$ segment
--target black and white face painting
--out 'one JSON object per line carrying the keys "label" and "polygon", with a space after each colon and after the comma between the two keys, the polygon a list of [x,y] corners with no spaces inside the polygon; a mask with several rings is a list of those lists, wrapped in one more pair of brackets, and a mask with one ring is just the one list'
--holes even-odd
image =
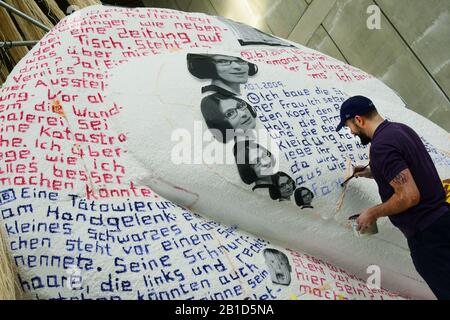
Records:
{"label": "black and white face painting", "polygon": [[291,276],[290,274],[292,270],[291,266],[287,257],[284,253],[275,249],[265,249],[263,253],[265,258],[266,265],[268,266],[269,272],[271,276],[271,279],[273,283],[287,286],[291,283]]}

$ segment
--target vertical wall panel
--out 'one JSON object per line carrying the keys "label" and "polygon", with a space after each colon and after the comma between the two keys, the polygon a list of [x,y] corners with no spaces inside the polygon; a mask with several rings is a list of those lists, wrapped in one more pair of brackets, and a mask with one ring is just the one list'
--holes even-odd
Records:
{"label": "vertical wall panel", "polygon": [[349,63],[358,67],[378,77],[395,90],[405,99],[411,109],[429,118],[446,129],[450,131],[450,123],[448,119],[449,103],[447,98],[396,30],[387,19],[381,16],[382,29],[378,30],[369,30],[366,25],[368,15],[366,11],[368,6],[374,3],[370,0],[338,0],[335,6],[323,23],[324,27],[333,39]]}
{"label": "vertical wall panel", "polygon": [[335,44],[321,24],[315,32],[306,45],[308,47],[319,51],[323,53],[333,57],[339,60],[347,63],[346,59],[339,50],[339,49]]}
{"label": "vertical wall panel", "polygon": [[[450,130],[450,21],[450,0],[259,0],[141,0],[146,5],[224,16],[251,25],[269,33],[300,43],[358,67],[376,76],[400,94],[408,104],[410,108],[432,120],[446,129]],[[366,25],[368,5],[379,5],[381,12],[381,30],[369,30]],[[98,0],[67,0],[71,3],[83,4],[98,3]],[[9,50],[13,53],[26,47]]]}
{"label": "vertical wall panel", "polygon": [[160,8],[165,8],[179,10],[178,3],[174,0],[150,0],[148,1],[143,1],[143,2],[146,6]]}
{"label": "vertical wall panel", "polygon": [[414,52],[448,97],[450,96],[450,0],[430,0],[426,1],[418,0],[398,0],[394,1],[384,0],[376,0],[377,3],[397,30],[402,36],[410,48]]}
{"label": "vertical wall panel", "polygon": [[188,11],[191,12],[200,12],[211,15],[218,15],[217,11],[216,11],[209,0],[193,0],[190,5]]}
{"label": "vertical wall panel", "polygon": [[330,10],[334,7],[336,0],[316,0],[310,4],[288,37],[289,40],[302,44],[306,44],[318,29],[322,22],[328,14]]}
{"label": "vertical wall panel", "polygon": [[271,33],[283,38],[287,38],[290,34],[301,17],[307,9],[308,5],[304,0],[247,0],[254,13],[267,23]]}
{"label": "vertical wall panel", "polygon": [[193,0],[176,0],[176,2],[178,6],[179,9],[183,11],[188,11],[189,7]]}
{"label": "vertical wall panel", "polygon": [[261,16],[252,9],[248,1],[236,0],[210,0],[210,1],[216,10],[218,15],[226,17],[239,22],[245,23],[249,25],[259,29],[265,32],[271,32],[264,19],[261,19]]}

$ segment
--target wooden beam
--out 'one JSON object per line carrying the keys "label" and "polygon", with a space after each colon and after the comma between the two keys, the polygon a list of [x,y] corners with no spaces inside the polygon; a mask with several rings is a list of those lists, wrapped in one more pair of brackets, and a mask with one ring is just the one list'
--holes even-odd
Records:
{"label": "wooden beam", "polygon": [[80,9],[86,7],[94,5],[98,5],[102,3],[101,2],[100,0],[67,0],[67,2],[71,5],[78,6]]}
{"label": "wooden beam", "polygon": [[[0,39],[3,40],[14,40],[19,41],[23,40],[21,33],[18,30],[14,22],[8,12],[4,8],[0,8],[0,22],[1,20]],[[30,51],[25,47],[15,47],[8,51],[14,63],[18,63],[22,58],[24,56]]]}
{"label": "wooden beam", "polygon": [[[39,7],[34,1],[30,0],[6,0],[5,2],[13,6],[17,9],[21,11],[25,14],[37,20],[48,27],[52,29],[53,25],[49,19],[42,12]],[[40,39],[44,36],[46,32],[37,26],[24,19],[21,17],[12,14],[13,19],[16,21],[26,40]],[[7,39],[10,40],[17,40],[15,39]]]}
{"label": "wooden beam", "polygon": [[[4,62],[5,61],[1,61],[0,64],[0,85],[4,83],[5,82],[7,77],[9,73],[9,71]],[[0,56],[0,59],[2,59],[4,58]]]}
{"label": "wooden beam", "polygon": [[58,5],[55,0],[44,0],[44,5],[48,8],[49,12],[50,13],[46,13],[46,14],[54,16],[58,21],[62,20],[66,15],[60,8]]}

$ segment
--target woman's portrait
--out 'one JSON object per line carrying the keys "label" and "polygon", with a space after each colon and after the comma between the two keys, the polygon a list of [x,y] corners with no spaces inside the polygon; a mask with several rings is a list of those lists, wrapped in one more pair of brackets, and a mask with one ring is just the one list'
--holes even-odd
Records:
{"label": "woman's portrait", "polygon": [[268,188],[270,196],[273,200],[286,201],[290,201],[296,187],[295,182],[289,175],[283,172],[279,172],[272,176],[272,186]]}
{"label": "woman's portrait", "polygon": [[308,189],[304,187],[302,187],[295,190],[295,201],[297,205],[301,207],[301,209],[308,208],[314,208],[311,204],[314,197],[314,196],[313,192]]}
{"label": "woman's portrait", "polygon": [[269,151],[252,140],[247,140],[238,142],[234,145],[233,152],[240,177],[243,182],[247,184],[255,183],[254,189],[258,188],[269,187],[272,185],[272,177],[275,165],[275,159]]}
{"label": "woman's portrait", "polygon": [[241,95],[241,85],[247,83],[249,76],[255,75],[258,71],[257,66],[238,57],[223,55],[210,55],[188,54],[187,59],[189,72],[194,76],[200,79],[212,79],[211,85],[202,88],[202,92],[213,91],[221,93],[224,95]]}
{"label": "woman's portrait", "polygon": [[238,134],[245,133],[246,131],[255,129],[256,125],[256,112],[252,106],[245,102],[245,101],[232,96],[227,96],[220,93],[215,93],[202,99],[201,106],[201,112],[208,127],[218,142],[226,143]]}

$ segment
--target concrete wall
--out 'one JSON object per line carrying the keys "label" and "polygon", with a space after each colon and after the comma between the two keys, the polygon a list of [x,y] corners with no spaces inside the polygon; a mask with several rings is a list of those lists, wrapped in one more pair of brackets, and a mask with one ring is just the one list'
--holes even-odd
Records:
{"label": "concrete wall", "polygon": [[[361,69],[376,76],[397,92],[405,101],[410,108],[450,131],[450,0],[278,0],[171,0],[167,1],[143,0],[147,6],[163,7],[192,12],[203,12],[208,14],[224,16],[256,27],[262,30],[318,50]],[[369,30],[366,23],[371,14],[367,13],[367,8],[372,5],[376,5],[380,8],[381,29]]]}

